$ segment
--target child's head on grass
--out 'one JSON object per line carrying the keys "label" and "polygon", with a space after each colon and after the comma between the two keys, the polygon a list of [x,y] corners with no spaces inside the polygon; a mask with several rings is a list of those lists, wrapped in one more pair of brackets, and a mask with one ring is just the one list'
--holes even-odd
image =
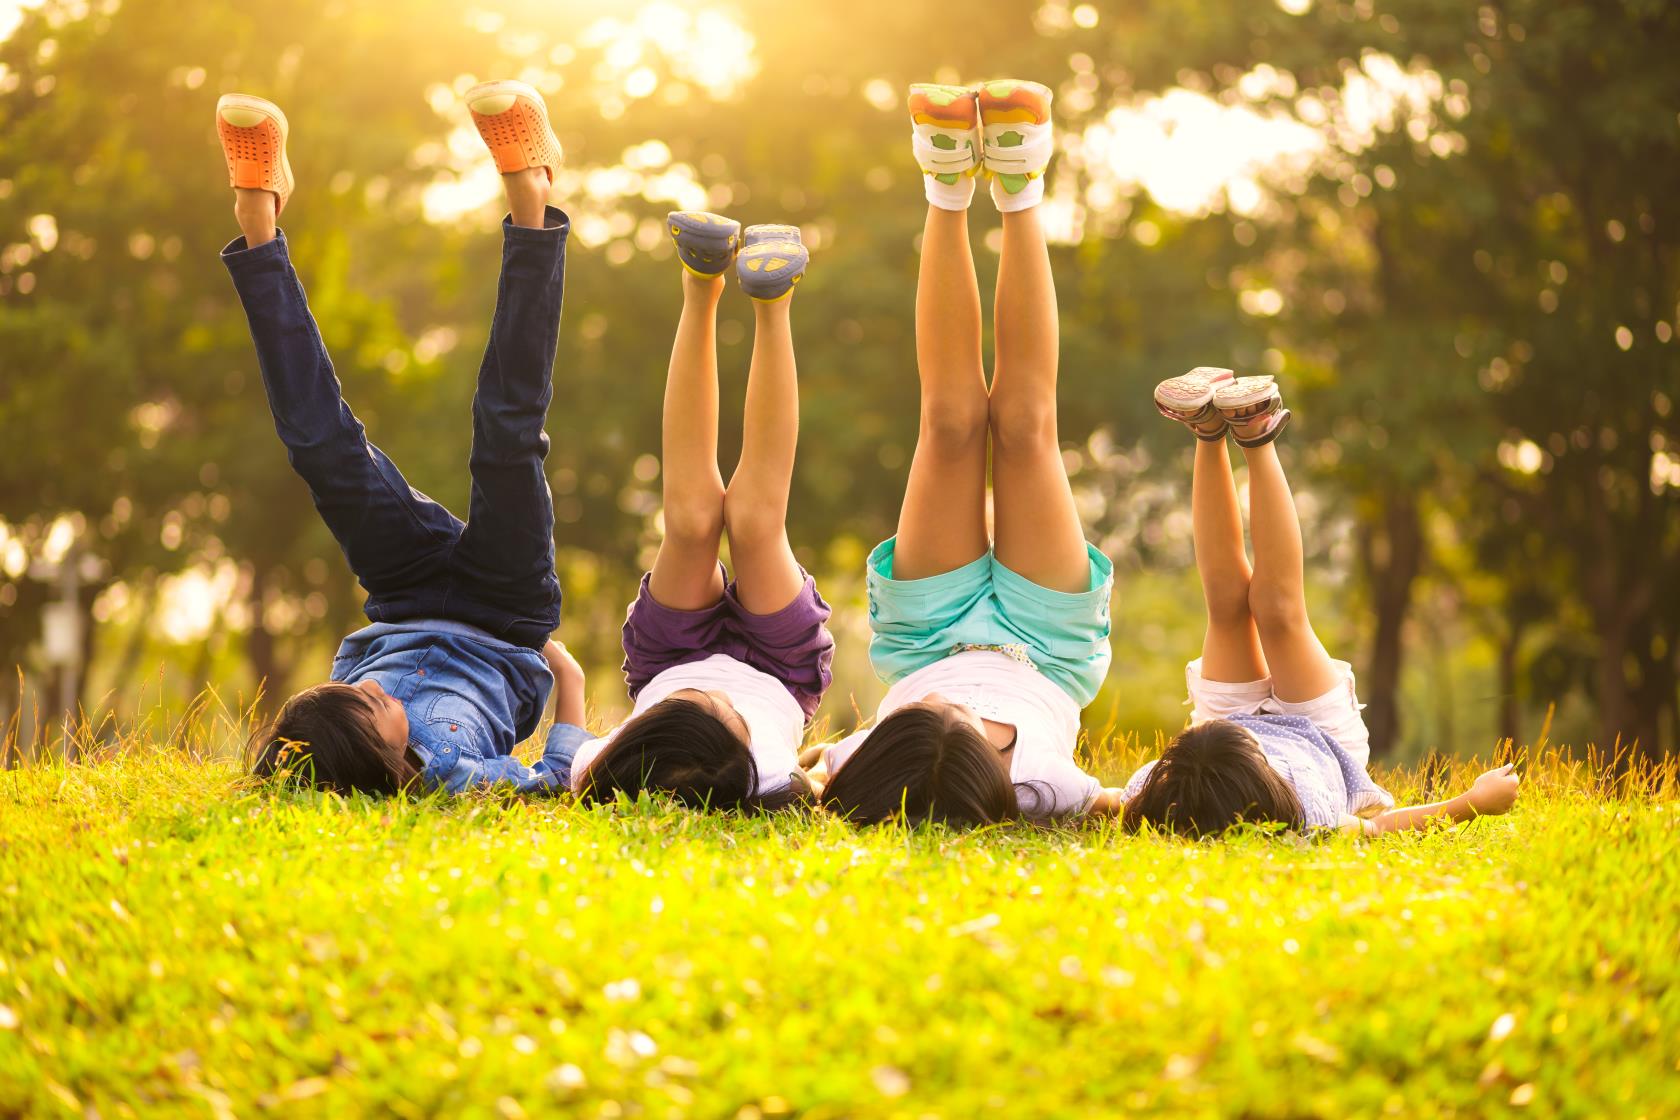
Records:
{"label": "child's head on grass", "polygon": [[1123,826],[1132,832],[1147,824],[1160,831],[1189,836],[1216,835],[1241,822],[1280,823],[1298,829],[1304,826],[1303,812],[1295,791],[1266,759],[1252,733],[1229,720],[1211,720],[1186,729],[1170,743],[1124,808]]}
{"label": "child's head on grass", "polygon": [[370,679],[355,685],[331,682],[307,688],[288,699],[272,722],[259,732],[253,771],[260,777],[296,778],[315,787],[345,793],[396,794],[420,776],[417,761],[408,748],[408,722],[402,706]]}
{"label": "child's head on grass", "polygon": [[1007,762],[971,713],[934,695],[924,702],[903,707],[884,718],[833,776],[823,793],[822,805],[859,826],[900,819],[912,822],[932,821],[962,827],[992,824],[1017,819],[1022,814]]}
{"label": "child's head on grass", "polygon": [[671,695],[625,723],[587,770],[577,788],[585,801],[612,801],[620,791],[633,799],[643,790],[667,793],[689,808],[733,809],[756,806],[759,773],[750,749],[751,729],[723,694],[687,688]]}

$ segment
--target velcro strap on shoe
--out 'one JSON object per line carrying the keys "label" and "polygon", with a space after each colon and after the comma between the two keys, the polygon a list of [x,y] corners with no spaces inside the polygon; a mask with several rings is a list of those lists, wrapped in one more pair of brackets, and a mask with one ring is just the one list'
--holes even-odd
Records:
{"label": "velcro strap on shoe", "polygon": [[[985,127],[985,159],[988,169],[998,174],[1028,175],[1043,171],[1049,164],[1054,148],[1053,129],[1048,125],[1009,123]],[[1020,136],[1020,144],[999,144],[998,138],[1011,134]]]}
{"label": "velcro strap on shoe", "polygon": [[496,144],[492,149],[493,157],[499,170],[503,172],[510,172],[524,169],[529,166],[529,161],[522,146],[516,143]]}
{"label": "velcro strap on shoe", "polygon": [[[912,137],[913,149],[918,165],[931,174],[956,174],[972,169],[976,164],[971,133],[954,130],[936,129],[926,126],[913,129]],[[949,149],[935,145],[932,138],[935,134],[950,137],[957,145]]]}
{"label": "velcro strap on shoe", "polygon": [[264,164],[260,161],[245,159],[235,159],[234,164],[234,186],[238,188],[262,188],[266,186],[264,170]]}

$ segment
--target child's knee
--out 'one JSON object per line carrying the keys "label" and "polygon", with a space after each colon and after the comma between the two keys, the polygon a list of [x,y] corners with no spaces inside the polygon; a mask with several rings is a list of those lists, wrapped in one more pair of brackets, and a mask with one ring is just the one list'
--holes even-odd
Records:
{"label": "child's knee", "polygon": [[723,522],[729,534],[732,548],[748,547],[775,543],[786,536],[786,503],[773,497],[732,489],[725,494],[723,506]]}
{"label": "child's knee", "polygon": [[1309,624],[1305,602],[1300,587],[1283,587],[1261,582],[1250,583],[1247,599],[1248,609],[1263,635],[1269,633],[1284,634],[1307,629]]}
{"label": "child's knee", "polygon": [[1203,590],[1207,613],[1210,621],[1221,624],[1240,625],[1249,621],[1251,617],[1249,580],[1238,574],[1223,577],[1203,576]]}
{"label": "child's knee", "polygon": [[994,446],[1007,452],[1026,453],[1044,451],[1060,455],[1057,434],[1057,414],[1054,400],[994,398],[990,404],[989,423]]}
{"label": "child's knee", "polygon": [[988,404],[984,394],[954,394],[947,396],[929,396],[922,403],[920,440],[935,451],[958,453],[970,450],[984,443],[988,429]]}
{"label": "child's knee", "polygon": [[667,540],[715,545],[722,534],[725,522],[724,497],[720,484],[716,501],[693,500],[668,503],[664,510],[664,533]]}

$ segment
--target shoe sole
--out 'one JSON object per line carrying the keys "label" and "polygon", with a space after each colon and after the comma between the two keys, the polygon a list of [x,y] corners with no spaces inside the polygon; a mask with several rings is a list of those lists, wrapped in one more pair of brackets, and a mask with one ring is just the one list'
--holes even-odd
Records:
{"label": "shoe sole", "polygon": [[1053,93],[1049,88],[1039,83],[1016,79],[1001,79],[981,83],[977,88],[977,99],[982,126],[1016,123],[1043,124],[1050,122]]}
{"label": "shoe sole", "polygon": [[1219,386],[1213,397],[1213,405],[1229,419],[1245,419],[1252,415],[1248,410],[1272,400],[1282,401],[1273,376],[1266,375],[1236,378]]}
{"label": "shoe sole", "polygon": [[499,80],[479,84],[469,89],[463,98],[482,138],[491,152],[499,172],[505,174],[537,167],[549,169],[551,183],[561,162],[562,150],[548,118],[545,100],[533,86],[514,80]]}
{"label": "shoe sole", "polygon": [[1230,381],[1234,376],[1234,371],[1217,367],[1196,367],[1183,375],[1165,380],[1156,387],[1154,398],[1156,405],[1161,409],[1193,416],[1211,404],[1216,390],[1221,383]]}
{"label": "shoe sole", "polygon": [[743,250],[754,245],[770,242],[789,243],[803,246],[800,227],[784,224],[758,224],[747,227],[743,233],[741,242]]}
{"label": "shoe sole", "polygon": [[218,134],[228,168],[230,187],[269,190],[278,196],[277,216],[293,191],[295,182],[286,148],[290,125],[282,110],[275,103],[254,96],[234,93],[219,97],[216,108]]}
{"label": "shoe sole", "polygon": [[743,291],[758,302],[776,302],[791,295],[793,288],[802,279],[809,257],[804,245],[793,242],[761,242],[742,250],[737,262],[737,271]]}
{"label": "shoe sole", "polygon": [[703,278],[712,278],[723,275],[734,260],[741,242],[739,222],[721,215],[700,211],[677,211],[667,214],[667,227],[677,249],[679,260],[690,273]]}
{"label": "shoe sole", "polygon": [[974,91],[963,87],[923,83],[911,85],[907,101],[913,123],[958,130],[976,128],[979,121],[979,107]]}

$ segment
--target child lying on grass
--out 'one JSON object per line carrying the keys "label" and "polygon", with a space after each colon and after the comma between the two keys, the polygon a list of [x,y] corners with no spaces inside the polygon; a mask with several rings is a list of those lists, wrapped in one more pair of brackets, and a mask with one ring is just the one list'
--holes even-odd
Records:
{"label": "child lying on grass", "polygon": [[[1161,383],[1154,396],[1161,413],[1187,426],[1197,437],[1192,486],[1193,542],[1209,620],[1201,656],[1186,666],[1192,725],[1169,744],[1161,758],[1139,768],[1119,796],[1124,824],[1192,835],[1215,834],[1239,822],[1278,822],[1297,828],[1343,828],[1371,835],[1506,812],[1515,801],[1519,779],[1509,764],[1483,773],[1467,792],[1445,802],[1402,808],[1368,776],[1369,734],[1360,713],[1351,666],[1331,658],[1311,627],[1304,595],[1303,550],[1293,498],[1273,442],[1291,419],[1272,377],[1233,378],[1229,370],[1202,368]],[[1226,445],[1227,433],[1235,438],[1248,464],[1254,561],[1251,567],[1244,550],[1241,514]]]}
{"label": "child lying on grass", "polygon": [[[604,737],[580,746],[570,783],[586,800],[610,800],[621,792],[632,797],[644,789],[666,791],[693,808],[771,808],[809,796],[797,756],[806,726],[830,682],[834,642],[826,625],[831,610],[795,558],[786,533],[786,515],[798,435],[798,388],[790,316],[791,299],[809,258],[796,226],[748,226],[719,214],[674,212],[666,220],[681,260],[684,303],[673,346],[663,407],[664,540],[623,625],[624,667],[634,705],[631,718]],[[747,377],[741,458],[726,488],[718,469],[717,307],[727,273],[733,269],[754,304],[755,338]],[[726,534],[736,573],[732,582],[720,562],[719,547]]]}
{"label": "child lying on grass", "polygon": [[[561,595],[554,568],[553,511],[543,465],[549,442],[544,430],[560,316],[568,218],[546,203],[561,154],[540,95],[529,85],[503,81],[476,86],[465,95],[468,106],[502,173],[511,215],[503,222],[502,274],[489,342],[474,394],[470,513],[465,523],[409,485],[392,462],[370,442],[345,401],[276,222],[293,189],[285,116],[272,102],[234,93],[219,100],[216,119],[243,233],[221,254],[247,315],[275,425],[295,468],[368,595],[365,611],[372,625],[343,640],[329,680],[291,696],[259,739],[254,769],[261,776],[293,774],[322,788],[390,794],[415,785],[454,790],[494,783],[531,791],[556,790],[583,731],[584,680],[576,661],[549,637],[558,625]],[[556,723],[541,761],[529,768],[511,756],[512,748],[535,729],[552,688]]]}
{"label": "child lying on grass", "polygon": [[[977,88],[918,84],[909,90],[914,142],[928,204],[915,306],[921,421],[895,537],[875,548],[867,564],[872,665],[892,686],[877,710],[877,725],[808,755],[825,808],[859,825],[903,818],[965,826],[1076,815],[1090,810],[1103,788],[1073,760],[1081,709],[1094,698],[1110,664],[1111,562],[1087,543],[1056,434],[1058,335],[1056,294],[1040,209],[1051,144],[1051,91],[1035,82],[1001,79]],[[996,290],[995,367],[989,388],[982,360],[982,308],[968,236],[967,211],[982,171],[1001,215],[1002,239]],[[993,525],[986,518],[988,460],[991,466]]]}

